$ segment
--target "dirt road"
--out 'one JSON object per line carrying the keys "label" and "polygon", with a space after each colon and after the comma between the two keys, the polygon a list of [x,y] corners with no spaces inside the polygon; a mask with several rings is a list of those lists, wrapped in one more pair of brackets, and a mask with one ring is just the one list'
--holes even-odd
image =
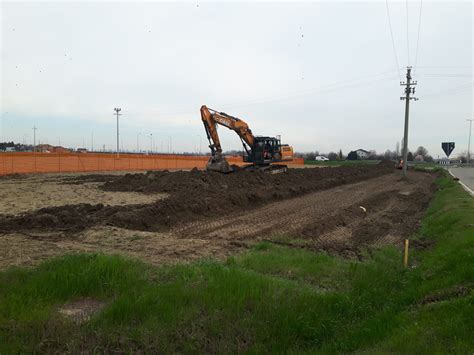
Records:
{"label": "dirt road", "polygon": [[[418,228],[420,220],[433,192],[435,175],[426,173],[412,173],[409,181],[401,181],[398,172],[339,170],[344,178],[334,179],[335,170],[316,169],[323,172],[309,172],[306,179],[290,175],[273,178],[278,186],[284,186],[284,179],[292,178],[293,193],[286,195],[283,187],[279,191],[280,195],[259,193],[260,199],[254,208],[249,205],[260,184],[258,176],[253,176],[244,185],[249,195],[248,199],[236,201],[222,213],[198,213],[191,204],[183,204],[179,191],[185,190],[186,184],[182,182],[172,188],[160,179],[158,186],[165,187],[167,196],[164,200],[161,190],[151,185],[141,194],[133,191],[133,183],[124,186],[130,191],[102,191],[101,184],[115,179],[90,176],[78,180],[57,176],[50,180],[51,188],[59,184],[58,192],[66,186],[69,192],[61,202],[60,194],[48,202],[54,207],[44,209],[25,211],[27,203],[20,204],[16,215],[0,215],[0,268],[12,265],[36,264],[46,258],[67,252],[90,251],[128,255],[156,264],[189,261],[204,257],[222,258],[244,249],[258,241],[264,240],[350,256],[358,256],[364,247],[399,243]],[[111,224],[118,213],[124,222],[123,214],[130,213],[138,219],[148,221],[150,211],[161,211],[164,206],[173,206],[167,214],[174,214],[174,223],[165,228],[150,224],[148,229],[141,223],[130,223],[124,228]],[[216,183],[212,178],[193,173],[184,176],[192,186],[197,178],[202,193],[208,195],[205,184],[209,183],[209,197],[219,198],[211,192]],[[12,195],[27,189],[32,199],[44,194],[42,188],[36,194],[26,187],[32,181],[18,179],[8,187]],[[71,205],[71,196],[80,199],[88,198],[99,204],[110,202],[108,206]],[[128,194],[119,207],[111,204],[117,195]],[[136,187],[142,187],[142,176],[132,176],[125,180],[140,180]],[[173,182],[179,181],[179,175],[168,174],[165,178]],[[91,218],[91,223],[77,226],[78,221]],[[59,218],[65,212],[65,222],[72,221],[64,226]],[[7,200],[15,200],[4,190]],[[71,210],[79,215],[71,219]],[[357,182],[349,184],[349,176]],[[232,197],[229,191],[222,196]],[[174,196],[180,197],[171,205]],[[228,198],[221,203],[230,203]],[[311,182],[311,176],[318,176]]]}

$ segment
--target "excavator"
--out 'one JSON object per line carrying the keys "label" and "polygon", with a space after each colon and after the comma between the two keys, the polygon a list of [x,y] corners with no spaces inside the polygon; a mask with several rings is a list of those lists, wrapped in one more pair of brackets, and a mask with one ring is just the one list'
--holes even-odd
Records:
{"label": "excavator", "polygon": [[222,154],[222,149],[219,136],[217,132],[217,126],[221,125],[231,130],[235,131],[240,138],[245,152],[243,158],[244,162],[249,163],[244,169],[254,171],[262,171],[274,173],[284,172],[288,169],[286,165],[278,164],[273,163],[289,161],[293,160],[293,148],[286,144],[281,144],[280,137],[254,136],[251,130],[246,122],[236,117],[209,108],[204,105],[200,108],[201,116],[210,145],[211,155],[206,167],[210,171],[215,171],[223,173],[229,173],[234,171]]}

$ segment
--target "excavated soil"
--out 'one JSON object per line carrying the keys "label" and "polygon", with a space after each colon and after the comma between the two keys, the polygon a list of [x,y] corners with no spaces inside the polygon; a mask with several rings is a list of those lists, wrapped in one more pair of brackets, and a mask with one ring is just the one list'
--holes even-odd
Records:
{"label": "excavated soil", "polygon": [[352,183],[380,176],[393,171],[393,164],[382,164],[375,166],[344,167],[321,169],[291,169],[285,174],[273,174],[241,171],[227,175],[199,170],[172,172],[165,171],[151,172],[144,174],[127,174],[121,177],[94,175],[78,177],[64,180],[63,184],[91,183],[96,179],[104,183],[100,189],[109,192],[138,192],[146,195],[162,193],[169,194],[168,198],[151,203],[120,206],[106,206],[102,203],[96,204],[81,203],[42,208],[18,215],[0,215],[0,232],[15,231],[50,231],[77,232],[98,225],[106,225],[135,230],[150,231],[164,231],[178,223],[189,222],[208,217],[214,217],[249,210],[269,202],[285,199],[345,184]]}
{"label": "excavated soil", "polygon": [[[392,163],[382,163],[375,166],[359,166],[311,169],[290,169],[288,173],[275,175],[243,171],[227,175],[196,170],[185,172],[152,172],[119,176],[87,175],[68,177],[56,180],[57,186],[65,186],[81,195],[84,186],[95,186],[97,195],[129,194],[152,198],[145,203],[136,203],[130,200],[122,204],[98,203],[64,203],[61,207],[56,200],[52,206],[9,214],[0,214],[0,266],[15,264],[34,264],[50,256],[72,251],[98,251],[128,255],[154,263],[186,261],[202,257],[225,257],[262,240],[303,248],[326,251],[347,256],[360,256],[360,251],[369,246],[375,247],[390,244],[399,244],[419,228],[419,223],[435,189],[435,173],[411,172],[408,180],[402,179],[399,171],[394,171]],[[28,183],[12,179],[19,184]]]}

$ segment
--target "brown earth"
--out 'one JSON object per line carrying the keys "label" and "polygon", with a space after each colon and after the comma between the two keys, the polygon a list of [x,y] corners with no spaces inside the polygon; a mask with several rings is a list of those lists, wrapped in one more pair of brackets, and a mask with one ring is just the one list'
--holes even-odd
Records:
{"label": "brown earth", "polygon": [[[46,207],[18,215],[8,214],[0,216],[0,231],[79,231],[98,225],[108,225],[135,230],[154,231],[165,231],[177,223],[188,222],[207,217],[215,217],[223,214],[239,212],[254,208],[266,203],[302,195],[309,192],[321,190],[344,184],[356,182],[383,175],[393,170],[392,164],[380,164],[376,166],[366,167],[359,166],[322,169],[291,169],[285,174],[272,174],[242,171],[228,175],[198,170],[174,172],[162,171],[137,174],[127,174],[121,177],[108,176],[100,190],[113,194],[140,193],[145,196],[165,193],[169,195],[167,199],[154,202],[122,206],[84,203],[65,204],[61,206]],[[94,176],[102,182],[104,178],[101,174],[65,179],[62,184],[69,189],[72,184],[95,184]]]}
{"label": "brown earth", "polygon": [[[227,175],[200,171],[182,172],[151,172],[144,174],[127,174],[123,176],[78,176],[57,178],[55,183],[77,192],[85,186],[94,186],[97,192],[110,194],[123,193],[155,198],[152,202],[115,205],[99,203],[70,204],[67,198],[63,206],[58,205],[12,214],[0,214],[0,267],[15,264],[35,264],[47,257],[67,252],[86,251],[124,254],[154,263],[190,261],[201,257],[225,257],[262,240],[350,256],[358,256],[365,247],[398,244],[417,229],[421,218],[435,188],[434,181],[436,174],[412,172],[409,180],[402,180],[399,171],[394,172],[392,163],[375,166],[364,166],[312,169],[292,169],[286,174],[273,175],[244,172]],[[23,179],[13,179],[20,187]],[[163,193],[169,196],[162,200]]]}

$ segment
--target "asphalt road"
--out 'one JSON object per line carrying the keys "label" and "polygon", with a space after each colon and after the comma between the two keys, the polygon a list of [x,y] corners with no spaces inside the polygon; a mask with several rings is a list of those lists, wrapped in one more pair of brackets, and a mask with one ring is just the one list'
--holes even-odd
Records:
{"label": "asphalt road", "polygon": [[461,168],[457,167],[459,168],[450,168],[450,171],[457,177],[467,186],[472,190],[474,191],[474,167],[465,167]]}

